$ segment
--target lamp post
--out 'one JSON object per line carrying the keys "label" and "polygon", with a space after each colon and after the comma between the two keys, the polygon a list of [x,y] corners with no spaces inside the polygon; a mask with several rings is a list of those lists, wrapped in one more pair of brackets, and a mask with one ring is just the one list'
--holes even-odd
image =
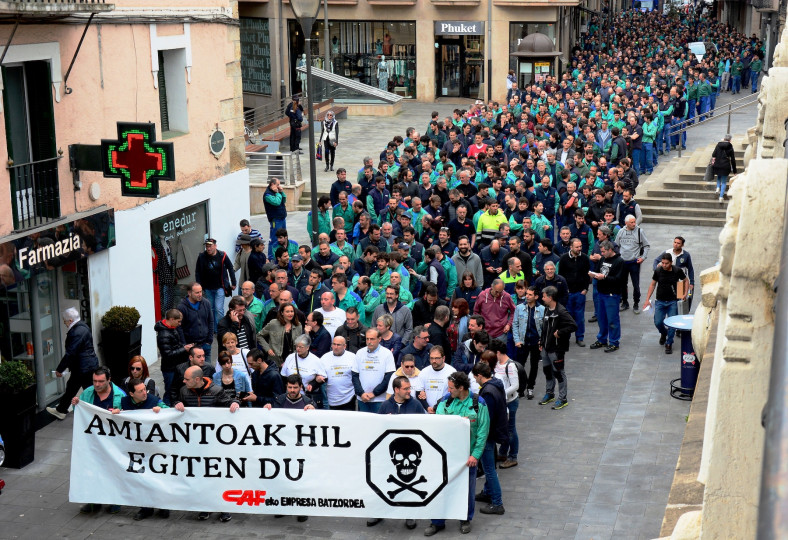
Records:
{"label": "lamp post", "polygon": [[310,173],[311,208],[312,216],[311,222],[313,246],[317,244],[318,230],[317,185],[316,170],[314,120],[314,103],[311,50],[311,35],[320,5],[320,0],[291,0],[290,3],[295,16],[298,20],[305,37],[306,61],[307,96],[308,101],[309,143]]}

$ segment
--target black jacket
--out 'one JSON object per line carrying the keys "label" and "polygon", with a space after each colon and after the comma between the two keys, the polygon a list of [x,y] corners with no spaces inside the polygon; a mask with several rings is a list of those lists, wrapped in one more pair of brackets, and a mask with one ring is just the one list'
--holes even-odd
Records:
{"label": "black jacket", "polygon": [[732,172],[737,175],[737,166],[733,147],[731,143],[727,141],[722,141],[717,144],[712,155],[713,162],[712,169],[715,175],[728,175]]}
{"label": "black jacket", "polygon": [[157,344],[161,357],[161,371],[175,371],[176,366],[188,360],[188,353],[184,348],[185,343],[183,342],[182,337],[177,328],[170,328],[162,321],[157,321],[154,327],[157,335]]}
{"label": "black jacket", "polygon": [[348,328],[346,323],[344,323],[336,330],[335,335],[340,336],[345,338],[347,343],[346,349],[350,352],[355,353],[366,346],[366,339],[365,335],[368,328],[360,323],[358,325],[356,329],[352,329]]}
{"label": "black jacket", "polygon": [[[285,405],[287,398],[286,393],[282,393],[274,399],[272,404],[273,408],[288,408]],[[311,405],[315,406],[314,402],[311,398],[306,395],[302,395],[304,402],[304,406]]]}
{"label": "black jacket", "polygon": [[78,321],[68,330],[65,343],[65,353],[62,359],[58,365],[55,371],[62,373],[67,367],[73,375],[80,373],[88,373],[99,367],[99,362],[94,349],[92,331],[83,321]]}
{"label": "black jacket", "polygon": [[190,389],[184,385],[180,390],[173,404],[182,403],[186,407],[228,407],[234,402],[240,404],[239,400],[232,398],[219,386],[213,383],[211,379],[203,376],[204,382],[203,388],[195,389]]}
{"label": "black jacket", "polygon": [[[437,322],[432,322],[427,330],[429,335],[430,343],[433,347],[439,345],[443,348],[446,360],[450,360],[453,354],[447,332],[446,327],[440,327]],[[429,364],[429,360],[427,360],[427,364]]]}
{"label": "black jacket", "polygon": [[428,323],[432,323],[434,319],[434,313],[438,306],[447,306],[448,304],[446,301],[439,297],[435,305],[432,308],[425,299],[421,298],[415,302],[412,310],[413,326],[414,327]]}
{"label": "black jacket", "polygon": [[[183,381],[186,371],[191,365],[189,361],[184,362],[184,363],[177,365],[175,369],[176,373],[172,383],[170,391],[171,398],[173,405],[181,399],[179,398],[181,389],[185,387]],[[202,368],[204,377],[211,380],[215,372],[215,368],[207,363]]]}
{"label": "black jacket", "polygon": [[490,424],[488,438],[499,444],[507,443],[509,439],[508,430],[508,412],[504,385],[500,379],[494,377],[483,384],[479,392],[479,396],[484,399],[488,409],[490,420]]}
{"label": "black jacket", "polygon": [[207,343],[212,343],[213,339],[213,328],[214,322],[213,313],[213,309],[209,301],[205,300],[201,301],[196,310],[190,304],[187,297],[182,299],[177,308],[183,315],[181,328],[186,343],[202,344]]}
{"label": "black jacket", "polygon": [[624,275],[624,262],[620,255],[616,254],[611,259],[602,259],[601,261],[599,273],[605,274],[605,279],[601,279],[597,281],[597,289],[599,294],[620,294],[623,280],[627,278]]}
{"label": "black jacket", "polygon": [[[549,352],[566,352],[569,348],[569,339],[572,333],[577,330],[577,326],[574,320],[562,304],[557,303],[555,309],[545,308],[544,320],[542,330],[541,343],[544,349]],[[558,338],[554,337],[557,330]]]}
{"label": "black jacket", "polygon": [[284,388],[281,375],[277,367],[276,363],[269,363],[267,369],[261,373],[256,370],[252,370],[251,379],[252,391],[257,397],[256,401],[252,403],[254,407],[262,407],[269,403],[272,404],[277,396],[284,394]]}
{"label": "black jacket", "polygon": [[590,259],[585,253],[581,253],[578,257],[573,257],[568,253],[562,255],[559,264],[559,275],[565,278],[570,293],[575,293],[587,290],[590,283],[590,277],[588,273],[590,270]]}

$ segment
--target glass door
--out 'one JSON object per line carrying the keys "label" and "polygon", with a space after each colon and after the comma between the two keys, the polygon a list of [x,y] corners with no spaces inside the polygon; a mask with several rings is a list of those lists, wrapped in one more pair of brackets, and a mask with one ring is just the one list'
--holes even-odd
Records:
{"label": "glass door", "polygon": [[475,98],[482,98],[484,93],[482,84],[484,81],[484,55],[483,36],[464,36],[465,44],[463,54],[464,66],[463,64],[462,91],[462,97]]}
{"label": "glass door", "polygon": [[436,83],[437,87],[436,92],[436,96],[447,97],[461,97],[461,64],[460,43],[458,39],[444,39],[438,38],[436,52]]}

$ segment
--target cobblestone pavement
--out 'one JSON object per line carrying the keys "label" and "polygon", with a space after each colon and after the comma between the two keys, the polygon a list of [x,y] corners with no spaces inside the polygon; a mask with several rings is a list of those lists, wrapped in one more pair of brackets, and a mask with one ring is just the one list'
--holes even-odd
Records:
{"label": "cobblestone pavement", "polygon": [[[622,314],[622,338],[620,351],[610,354],[572,346],[566,358],[570,406],[558,412],[538,406],[537,401],[521,400],[517,422],[521,445],[518,467],[500,471],[506,515],[496,516],[476,515],[470,537],[577,539],[615,539],[652,538],[658,536],[690,404],[670,398],[669,381],[679,376],[679,354],[664,355],[650,313],[635,315],[631,310]],[[373,528],[366,528],[364,519],[312,518],[301,524],[294,519],[236,514],[231,522],[198,521],[193,513],[174,512],[168,521],[154,517],[138,523],[131,520],[137,508],[124,508],[119,515],[99,514],[80,516],[77,505],[68,502],[72,417],[51,424],[37,433],[35,462],[22,470],[0,469],[7,486],[0,498],[0,539],[9,538],[176,538],[262,537],[291,538],[347,538],[420,537],[427,520],[420,520],[418,529],[408,532],[399,520],[387,520]],[[650,260],[669,247],[675,234],[684,236],[695,263],[696,275],[717,261],[719,228],[670,226],[650,224],[644,229],[652,245]],[[407,113],[392,119],[352,119],[345,122],[369,122],[368,152],[358,149],[357,156],[340,148],[338,165],[356,171],[365,153],[376,153],[394,132],[403,132],[406,124],[423,130],[430,112],[436,105],[407,104]],[[697,145],[719,139],[725,133],[724,120],[696,131]],[[306,241],[306,212],[297,212],[288,217],[293,240]],[[733,133],[741,133],[754,121],[754,107],[751,115],[735,117]],[[268,227],[264,216],[256,216],[252,223],[267,236]],[[441,537],[460,536],[455,522],[451,522]],[[596,324],[586,324],[586,343],[593,342]],[[644,295],[650,279],[650,270],[641,272],[641,285]],[[540,372],[536,390],[543,390],[544,378]],[[454,106],[437,105],[443,115]],[[161,379],[156,364],[153,376]]]}

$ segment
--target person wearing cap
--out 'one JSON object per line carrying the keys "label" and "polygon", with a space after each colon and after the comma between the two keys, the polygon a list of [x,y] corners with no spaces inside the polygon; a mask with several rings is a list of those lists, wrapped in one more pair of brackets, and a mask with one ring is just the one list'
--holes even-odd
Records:
{"label": "person wearing cap", "polygon": [[269,259],[273,257],[273,253],[274,245],[277,240],[278,232],[284,229],[286,237],[286,220],[287,216],[286,201],[286,194],[283,189],[278,178],[271,178],[269,182],[263,197],[264,209],[270,225],[269,246],[268,255]]}
{"label": "person wearing cap", "polygon": [[304,116],[304,112],[303,107],[300,103],[300,99],[298,95],[292,95],[292,102],[287,107],[285,113],[289,120],[290,128],[290,151],[296,153],[301,154],[302,152],[300,148],[301,132]]}
{"label": "person wearing cap", "polygon": [[309,275],[309,271],[304,268],[303,263],[303,257],[298,253],[292,256],[290,263],[293,270],[288,275],[288,284],[299,291],[307,283]]}
{"label": "person wearing cap", "polygon": [[216,333],[218,321],[224,317],[225,293],[225,287],[229,287],[230,292],[236,285],[236,277],[231,260],[225,253],[217,249],[216,240],[212,238],[207,238],[204,243],[205,251],[199,254],[195,268],[195,281],[202,286],[205,298],[209,301],[214,311],[214,333]]}

